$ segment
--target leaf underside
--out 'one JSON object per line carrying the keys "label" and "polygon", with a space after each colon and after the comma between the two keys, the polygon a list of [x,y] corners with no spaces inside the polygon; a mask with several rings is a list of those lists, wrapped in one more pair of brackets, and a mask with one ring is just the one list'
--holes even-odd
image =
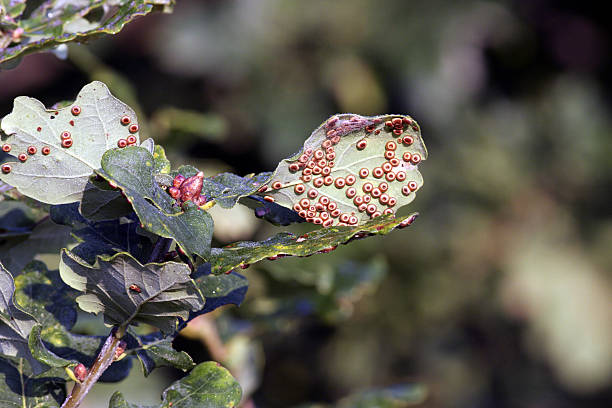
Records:
{"label": "leaf underside", "polygon": [[[131,135],[135,136],[138,144],[138,132],[130,133],[129,127],[121,123],[121,117],[130,117],[130,123],[137,125],[135,113],[132,109],[111,95],[105,84],[95,81],[83,87],[72,105],[57,110],[45,108],[43,104],[36,99],[22,96],[15,99],[13,111],[2,119],[1,125],[2,131],[9,136],[3,137],[4,143],[10,147],[10,154],[17,158],[21,154],[25,154],[26,160],[9,162],[10,173],[0,173],[0,178],[5,182],[15,187],[23,194],[48,204],[60,204],[80,201],[84,191],[94,170],[98,169],[104,152],[117,146],[118,141]],[[71,147],[62,147],[62,134],[69,135],[73,143]],[[71,109],[76,106],[82,110],[78,115],[73,114]],[[35,148],[35,154],[28,153],[29,148]],[[49,154],[43,154],[44,149],[49,149]]]}
{"label": "leaf underside", "polygon": [[423,179],[418,169],[418,164],[427,158],[427,151],[421,137],[418,125],[411,117],[399,115],[386,115],[371,117],[349,114],[340,114],[332,117],[319,126],[306,141],[301,151],[280,163],[271,179],[259,193],[264,199],[294,210],[307,221],[325,226],[362,224],[375,217],[387,213],[394,214],[400,208],[413,200],[417,190],[423,185]]}

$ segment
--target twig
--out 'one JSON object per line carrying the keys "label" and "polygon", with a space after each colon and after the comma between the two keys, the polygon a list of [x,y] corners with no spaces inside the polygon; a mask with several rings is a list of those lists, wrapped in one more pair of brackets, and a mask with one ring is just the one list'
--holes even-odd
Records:
{"label": "twig", "polygon": [[67,398],[61,408],[78,408],[87,394],[107,368],[111,365],[115,358],[115,353],[121,339],[117,337],[117,333],[112,332],[106,340],[101,350],[93,364],[86,378],[80,383],[76,383],[72,390],[70,395]]}
{"label": "twig", "polygon": [[159,237],[155,244],[148,261],[149,263],[154,262],[158,262],[162,260],[165,255],[168,251],[172,243],[172,239],[169,238]]}

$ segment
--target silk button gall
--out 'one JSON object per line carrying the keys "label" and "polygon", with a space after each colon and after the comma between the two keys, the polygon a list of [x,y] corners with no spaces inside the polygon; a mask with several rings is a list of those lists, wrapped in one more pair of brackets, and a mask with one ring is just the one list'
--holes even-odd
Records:
{"label": "silk button gall", "polygon": [[38,149],[34,146],[29,146],[27,149],[28,154],[32,155],[36,154],[37,150]]}
{"label": "silk button gall", "polygon": [[304,193],[305,189],[305,186],[302,184],[296,184],[294,188],[294,192],[298,195]]}
{"label": "silk button gall", "polygon": [[50,147],[46,146],[42,148],[41,151],[43,155],[47,155],[50,154]]}
{"label": "silk button gall", "polygon": [[18,159],[22,162],[25,162],[26,161],[28,157],[25,153],[22,153],[18,155]]}
{"label": "silk button gall", "polygon": [[11,172],[11,166],[8,164],[3,164],[1,167],[2,172],[5,174],[7,174]]}
{"label": "silk button gall", "polygon": [[134,133],[138,132],[139,128],[140,127],[136,124],[131,124],[133,125],[130,125],[128,129],[130,133]]}
{"label": "silk button gall", "polygon": [[414,141],[413,137],[411,136],[404,136],[402,140],[405,145],[408,146],[412,145]]}
{"label": "silk button gall", "polygon": [[122,116],[120,119],[121,124],[125,126],[129,125],[131,122],[131,121],[130,117],[126,115],[127,116]]}
{"label": "silk button gall", "polygon": [[75,105],[75,106],[72,107],[71,110],[72,115],[77,116],[81,113],[81,109],[80,107]]}
{"label": "silk button gall", "polygon": [[11,146],[8,144],[3,144],[2,147],[2,151],[6,152],[10,152],[11,150]]}
{"label": "silk button gall", "polygon": [[119,139],[117,143],[117,146],[120,148],[125,148],[128,144],[127,140],[125,139]]}

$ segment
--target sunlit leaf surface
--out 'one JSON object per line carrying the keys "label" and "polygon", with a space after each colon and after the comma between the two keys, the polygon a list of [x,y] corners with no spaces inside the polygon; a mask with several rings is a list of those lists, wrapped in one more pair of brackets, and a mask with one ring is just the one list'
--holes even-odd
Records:
{"label": "sunlit leaf surface", "polygon": [[118,142],[131,136],[135,138],[134,143],[138,144],[138,126],[134,111],[126,105],[112,96],[105,84],[95,81],[85,86],[81,91],[72,105],[56,110],[46,109],[43,104],[36,99],[22,96],[15,99],[13,111],[2,119],[1,128],[8,137],[3,137],[4,144],[10,148],[10,153],[18,160],[8,162],[0,173],[0,178],[5,182],[15,187],[23,194],[49,204],[59,204],[79,201],[94,170],[99,169],[102,156],[107,150],[118,146]]}

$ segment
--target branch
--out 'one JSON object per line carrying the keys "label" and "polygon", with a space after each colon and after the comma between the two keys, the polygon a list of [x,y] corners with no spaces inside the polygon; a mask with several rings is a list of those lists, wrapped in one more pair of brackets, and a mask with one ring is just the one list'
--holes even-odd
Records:
{"label": "branch", "polygon": [[112,363],[115,359],[115,354],[121,340],[113,330],[106,340],[101,350],[93,364],[86,378],[80,383],[76,383],[72,390],[70,395],[67,398],[61,408],[75,408],[79,407],[86,395],[104,372]]}

